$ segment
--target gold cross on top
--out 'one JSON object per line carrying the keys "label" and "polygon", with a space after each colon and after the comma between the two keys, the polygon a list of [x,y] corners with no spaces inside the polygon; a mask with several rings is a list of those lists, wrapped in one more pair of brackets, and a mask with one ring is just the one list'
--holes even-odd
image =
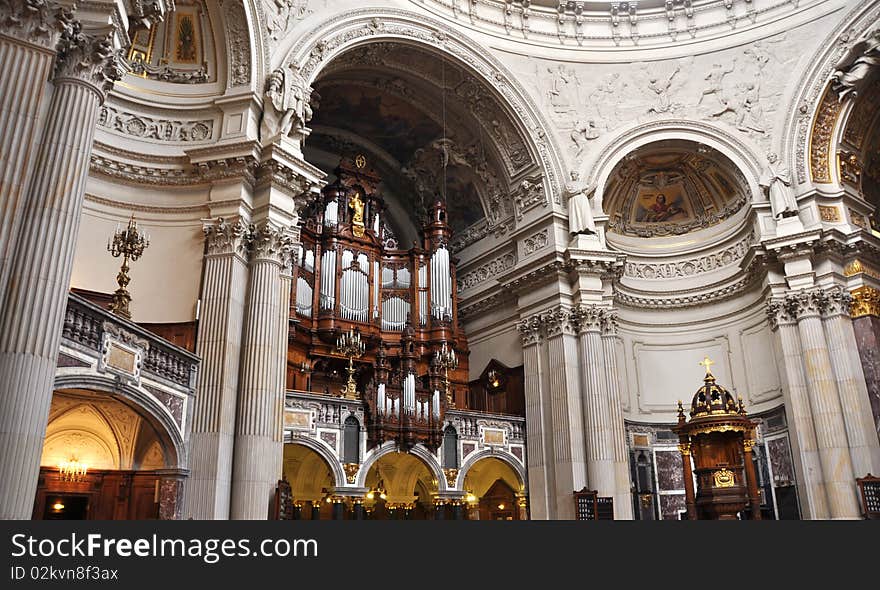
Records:
{"label": "gold cross on top", "polygon": [[714,364],[715,364],[715,362],[710,360],[708,356],[704,357],[703,361],[699,363],[698,364],[705,367],[707,375],[711,375],[710,366]]}

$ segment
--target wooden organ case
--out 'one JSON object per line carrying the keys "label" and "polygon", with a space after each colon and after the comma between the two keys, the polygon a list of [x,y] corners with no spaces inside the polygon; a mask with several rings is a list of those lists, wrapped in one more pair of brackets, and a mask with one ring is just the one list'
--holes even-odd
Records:
{"label": "wooden organ case", "polygon": [[[349,364],[353,360],[356,389],[365,406],[369,448],[394,439],[404,451],[421,442],[433,451],[441,445],[443,421],[447,408],[466,405],[468,387],[467,342],[458,325],[455,262],[449,250],[450,232],[444,203],[435,202],[422,229],[421,243],[401,250],[385,218],[386,206],[378,188],[381,179],[367,164],[363,155],[352,159],[344,159],[336,170],[336,180],[324,188],[319,197],[307,206],[302,227],[301,246],[295,266],[288,354],[287,388],[338,397],[345,391]],[[364,344],[361,356],[343,356],[337,346],[341,334],[357,333]],[[442,366],[437,354],[440,350],[453,350],[460,361],[456,366]]]}

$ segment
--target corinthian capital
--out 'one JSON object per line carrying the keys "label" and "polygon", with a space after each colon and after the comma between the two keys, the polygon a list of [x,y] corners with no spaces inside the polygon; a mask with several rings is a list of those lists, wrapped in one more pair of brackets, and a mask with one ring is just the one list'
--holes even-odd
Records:
{"label": "corinthian capital", "polygon": [[605,309],[595,305],[583,305],[575,310],[576,323],[581,333],[586,332],[601,332],[605,318]]}
{"label": "corinthian capital", "polygon": [[229,220],[220,217],[215,219],[205,220],[203,227],[207,246],[208,254],[239,254],[244,255],[246,251],[247,226],[241,218]]}
{"label": "corinthian capital", "polygon": [[524,319],[517,324],[517,329],[520,333],[524,346],[532,345],[540,343],[542,322],[539,316],[533,316]]}
{"label": "corinthian capital", "polygon": [[252,224],[250,228],[250,243],[253,260],[266,260],[278,262],[284,267],[289,266],[291,256],[295,246],[292,232],[285,228],[279,227],[266,221],[256,224]]}
{"label": "corinthian capital", "polygon": [[842,315],[849,316],[852,303],[852,297],[849,292],[839,286],[835,285],[826,292],[826,303],[825,314],[828,316]]}
{"label": "corinthian capital", "polygon": [[542,317],[543,321],[548,337],[564,334],[573,335],[576,329],[576,317],[573,311],[562,307],[558,307],[550,311]]}
{"label": "corinthian capital", "polygon": [[102,103],[114,82],[120,80],[126,71],[124,61],[118,52],[114,50],[112,43],[112,32],[93,34],[83,32],[81,24],[76,21],[63,32],[57,48],[57,55],[53,79],[57,82],[66,79],[71,79],[86,83],[96,91]]}
{"label": "corinthian capital", "polygon": [[52,0],[0,0],[0,33],[39,45],[47,49],[53,50],[61,33],[73,25],[73,12],[70,8]]}

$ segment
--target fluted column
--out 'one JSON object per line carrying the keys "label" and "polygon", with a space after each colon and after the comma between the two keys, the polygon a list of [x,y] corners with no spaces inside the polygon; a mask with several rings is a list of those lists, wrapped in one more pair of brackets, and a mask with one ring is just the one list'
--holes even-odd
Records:
{"label": "fluted column", "polygon": [[622,408],[617,361],[616,343],[617,339],[617,320],[615,312],[608,310],[603,316],[601,337],[604,357],[606,382],[604,400],[608,409],[608,423],[605,432],[608,439],[606,446],[611,452],[610,457],[614,467],[614,518],[620,520],[633,520],[633,515],[630,488],[631,484],[625,425]]}
{"label": "fluted column", "polygon": [[47,423],[62,323],[79,225],[85,184],[98,109],[113,80],[121,78],[121,71],[115,66],[108,38],[83,34],[76,26],[62,35],[54,72],[54,90],[36,160],[34,178],[28,189],[23,211],[23,223],[17,240],[0,327],[0,507],[0,518],[30,518],[36,487],[43,439]]}
{"label": "fluted column", "polygon": [[553,492],[549,485],[547,469],[552,456],[548,457],[548,446],[544,440],[548,433],[552,433],[552,429],[544,427],[546,423],[542,399],[544,367],[540,348],[542,344],[541,323],[537,315],[519,322],[518,327],[523,343],[524,385],[527,439],[527,455],[530,505],[532,518],[542,520],[551,518],[556,503],[552,498]]}
{"label": "fluted column", "polygon": [[834,519],[850,519],[861,517],[857,501],[854,476],[841,404],[821,317],[822,312],[827,304],[827,296],[820,290],[798,292],[797,296],[799,305],[798,324],[813,420],[815,427],[830,516]]}
{"label": "fluted column", "polygon": [[575,512],[573,493],[584,488],[587,483],[587,467],[583,426],[584,421],[581,399],[577,341],[571,312],[564,308],[558,308],[543,316],[547,334],[550,380],[550,406],[552,414],[553,449],[556,493],[556,519],[575,519]]}
{"label": "fluted column", "polygon": [[594,305],[579,307],[579,322],[582,386],[584,400],[586,424],[587,471],[590,488],[597,490],[599,495],[605,497],[615,495],[616,468],[614,462],[613,435],[610,431],[611,421],[607,392],[607,378],[605,368],[604,350],[601,336],[602,322],[604,310]]}
{"label": "fluted column", "polygon": [[22,219],[23,201],[22,196],[27,182],[32,172],[38,134],[40,109],[54,61],[56,45],[63,30],[72,24],[72,14],[70,10],[47,0],[0,2],[0,309],[2,309],[11,268],[14,239]]}
{"label": "fluted column", "polygon": [[198,519],[225,519],[229,517],[233,458],[233,439],[235,431],[236,396],[238,390],[244,308],[247,286],[246,224],[240,219],[229,221],[219,218],[205,223],[206,253],[198,332],[198,354],[201,359],[201,368],[192,424],[190,474],[187,489],[186,516]]}
{"label": "fluted column", "polygon": [[278,464],[282,450],[282,418],[284,398],[282,371],[285,351],[280,349],[279,326],[282,305],[286,307],[287,302],[281,302],[281,275],[284,259],[291,255],[291,239],[284,229],[263,221],[253,229],[250,268],[249,293],[245,310],[245,323],[234,449],[233,482],[231,519],[266,519],[279,475]]}
{"label": "fluted column", "polygon": [[798,493],[804,518],[825,519],[829,517],[828,502],[823,482],[824,478],[819,454],[817,438],[811,410],[796,319],[798,306],[796,299],[789,297],[772,300],[768,305],[767,313],[771,328],[778,334],[783,355],[783,364],[787,385],[783,390],[786,415],[790,426],[792,448],[797,481]]}
{"label": "fluted column", "polygon": [[850,313],[851,297],[849,293],[839,287],[828,291],[828,305],[825,311],[823,322],[828,342],[828,349],[836,380],[854,475],[861,478],[869,473],[880,473],[880,441],[874,428],[874,422],[864,374],[862,368]]}

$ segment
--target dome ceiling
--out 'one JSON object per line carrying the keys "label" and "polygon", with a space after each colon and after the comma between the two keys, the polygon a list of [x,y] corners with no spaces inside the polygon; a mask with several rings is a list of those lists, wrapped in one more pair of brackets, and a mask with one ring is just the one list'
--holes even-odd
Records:
{"label": "dome ceiling", "polygon": [[603,207],[609,217],[609,233],[648,238],[682,234],[712,226],[735,214],[746,202],[747,191],[745,179],[724,156],[703,146],[698,146],[684,142],[663,142],[642,147],[627,156],[615,169],[604,192]]}

